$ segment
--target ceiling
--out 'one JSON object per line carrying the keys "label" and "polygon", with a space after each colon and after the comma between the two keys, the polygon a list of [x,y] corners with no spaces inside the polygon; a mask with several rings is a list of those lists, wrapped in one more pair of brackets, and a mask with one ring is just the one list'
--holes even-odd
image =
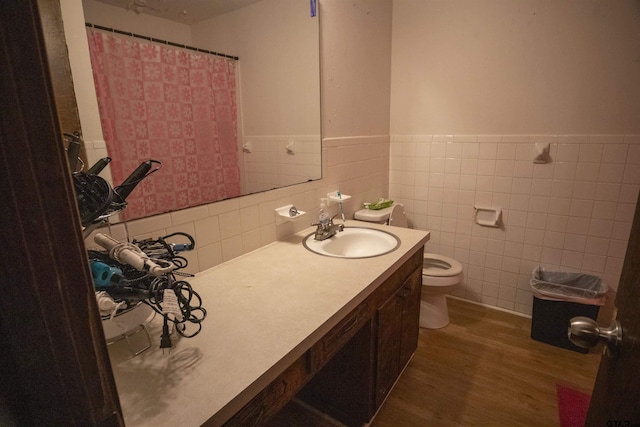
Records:
{"label": "ceiling", "polygon": [[121,7],[135,14],[145,14],[154,16],[177,22],[191,25],[232,11],[246,6],[261,0],[97,0],[113,6]]}

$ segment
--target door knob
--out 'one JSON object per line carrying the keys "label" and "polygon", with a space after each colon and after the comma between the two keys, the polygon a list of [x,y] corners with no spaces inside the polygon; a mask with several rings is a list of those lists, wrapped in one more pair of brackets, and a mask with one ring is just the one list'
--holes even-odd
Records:
{"label": "door knob", "polygon": [[579,316],[571,319],[569,323],[568,332],[568,337],[571,342],[580,347],[585,348],[589,348],[594,347],[600,340],[606,344],[607,352],[608,356],[615,356],[621,348],[622,342],[622,328],[620,324],[617,320],[613,320],[610,326],[606,328],[599,326],[595,320],[587,317]]}

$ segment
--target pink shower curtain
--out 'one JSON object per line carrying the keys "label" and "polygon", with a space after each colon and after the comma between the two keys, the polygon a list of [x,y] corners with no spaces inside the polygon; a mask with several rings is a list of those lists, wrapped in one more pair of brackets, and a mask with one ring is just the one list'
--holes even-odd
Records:
{"label": "pink shower curtain", "polygon": [[142,162],[151,159],[162,161],[162,167],[139,184],[127,198],[128,206],[124,213],[128,220],[202,204],[240,195],[240,178],[238,162],[235,61],[227,58],[183,49],[88,28],[90,53],[103,133],[109,154],[114,187],[118,185]]}

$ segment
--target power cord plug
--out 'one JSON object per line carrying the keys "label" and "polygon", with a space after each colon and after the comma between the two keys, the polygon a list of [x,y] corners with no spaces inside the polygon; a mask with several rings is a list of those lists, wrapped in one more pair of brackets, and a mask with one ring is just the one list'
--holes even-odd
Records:
{"label": "power cord plug", "polygon": [[168,315],[165,314],[164,317],[163,331],[161,337],[160,347],[161,349],[170,348],[172,347],[171,337],[170,336],[168,322]]}

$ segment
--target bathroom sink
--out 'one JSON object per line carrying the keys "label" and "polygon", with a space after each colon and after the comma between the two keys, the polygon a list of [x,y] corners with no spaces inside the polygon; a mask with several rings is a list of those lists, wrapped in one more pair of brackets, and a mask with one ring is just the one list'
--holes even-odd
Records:
{"label": "bathroom sink", "polygon": [[345,227],[342,232],[337,232],[335,236],[322,241],[318,241],[314,239],[314,232],[304,238],[303,243],[304,247],[313,252],[325,256],[354,259],[355,258],[365,258],[383,255],[393,251],[399,247],[400,241],[396,236],[388,232],[376,229],[360,227]]}

